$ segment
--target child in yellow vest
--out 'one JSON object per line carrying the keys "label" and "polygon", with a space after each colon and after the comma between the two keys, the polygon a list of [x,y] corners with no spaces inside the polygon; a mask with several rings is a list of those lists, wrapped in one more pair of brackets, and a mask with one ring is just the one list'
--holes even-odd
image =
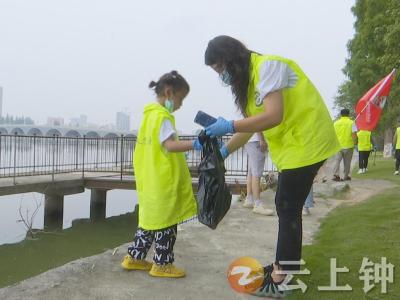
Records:
{"label": "child in yellow vest", "polygon": [[357,132],[358,147],[359,157],[359,169],[358,174],[362,174],[366,172],[367,170],[369,156],[372,149],[371,132],[372,131],[365,130],[361,130]]}
{"label": "child in yellow vest", "polygon": [[[148,87],[153,88],[157,96],[157,101],[145,106],[143,117],[138,133],[134,156],[134,169],[139,206],[139,223],[134,240],[121,264],[124,269],[131,270],[149,270],[150,275],[158,277],[172,277],[176,278],[185,276],[184,270],[178,268],[173,265],[174,259],[173,249],[176,239],[178,224],[192,218],[196,215],[197,209],[192,187],[192,182],[188,167],[183,152],[194,149],[200,151],[202,147],[198,139],[190,141],[181,141],[177,134],[173,112],[180,108],[189,91],[189,86],[185,79],[175,71],[163,75],[157,82],[152,81]],[[145,260],[148,251],[154,240],[155,244],[154,264]]]}

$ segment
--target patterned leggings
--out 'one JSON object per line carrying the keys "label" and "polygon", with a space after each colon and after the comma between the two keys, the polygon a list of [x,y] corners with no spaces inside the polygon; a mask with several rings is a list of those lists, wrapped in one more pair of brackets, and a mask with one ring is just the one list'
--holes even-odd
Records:
{"label": "patterned leggings", "polygon": [[163,265],[174,262],[174,257],[173,248],[176,240],[177,232],[177,225],[173,225],[173,226],[166,228],[158,230],[145,230],[139,227],[138,227],[134,238],[133,243],[128,249],[128,253],[132,258],[141,260],[146,258],[147,253],[151,246],[154,240],[155,241],[154,258],[153,257],[154,262],[158,265]]}

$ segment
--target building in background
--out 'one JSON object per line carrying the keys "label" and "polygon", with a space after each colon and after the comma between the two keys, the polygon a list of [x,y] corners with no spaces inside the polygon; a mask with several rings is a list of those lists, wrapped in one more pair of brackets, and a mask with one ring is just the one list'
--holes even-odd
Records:
{"label": "building in background", "polygon": [[85,115],[80,115],[79,118],[74,118],[70,119],[70,121],[69,126],[74,127],[78,127],[83,128],[88,126],[87,120],[87,116]]}
{"label": "building in background", "polygon": [[130,118],[128,114],[124,112],[117,112],[116,117],[116,129],[120,131],[129,131],[130,127]]}
{"label": "building in background", "polygon": [[49,117],[48,116],[46,125],[51,126],[64,126],[64,119],[60,117]]}
{"label": "building in background", "polygon": [[109,124],[104,124],[99,126],[99,129],[102,130],[115,131],[116,129],[116,125],[112,123],[107,123]]}
{"label": "building in background", "polygon": [[3,89],[0,85],[0,118],[3,116],[2,113],[3,97]]}

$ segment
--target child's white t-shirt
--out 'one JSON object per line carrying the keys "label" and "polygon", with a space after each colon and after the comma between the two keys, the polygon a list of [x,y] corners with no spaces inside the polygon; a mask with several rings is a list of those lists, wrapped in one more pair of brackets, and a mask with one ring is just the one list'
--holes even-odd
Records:
{"label": "child's white t-shirt", "polygon": [[159,135],[159,140],[161,144],[164,142],[173,135],[177,134],[170,120],[166,119],[162,122]]}

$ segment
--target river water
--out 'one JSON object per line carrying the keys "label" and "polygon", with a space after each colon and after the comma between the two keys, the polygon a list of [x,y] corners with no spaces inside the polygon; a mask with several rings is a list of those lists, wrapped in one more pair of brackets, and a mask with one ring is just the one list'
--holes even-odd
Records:
{"label": "river water", "polygon": [[[33,221],[33,228],[38,229],[43,229],[44,225],[44,195],[37,193],[28,193],[26,194],[21,194],[4,196],[0,196],[0,245],[19,242],[26,238],[26,229],[21,222],[16,222],[20,219],[19,210],[21,206],[21,211],[25,218],[28,210],[28,220],[37,206],[37,204],[41,205]],[[64,197],[64,206],[63,229],[70,228],[74,219],[88,219],[90,216],[90,190],[87,190],[83,193],[71,195]],[[134,211],[137,202],[136,191],[126,190],[112,190],[107,193],[106,217],[116,216]]]}
{"label": "river water", "polygon": [[[135,139],[129,138],[115,138],[107,139],[89,138],[85,139],[49,137],[21,136],[0,136],[0,177],[9,177],[23,175],[48,174],[62,172],[76,172],[81,170],[118,172],[123,169],[125,171],[131,169]],[[21,218],[19,214],[19,208],[25,219],[29,219],[39,204],[38,212],[33,220],[33,229],[44,229],[44,195],[35,193],[13,195],[0,196],[0,245],[20,242],[26,237],[26,229],[22,222],[18,222]],[[64,196],[64,205],[63,229],[71,227],[74,219],[87,219],[90,215],[90,191],[86,189],[85,193]],[[135,191],[113,190],[107,193],[106,217],[116,216],[134,211],[137,200]],[[227,171],[226,175],[245,176],[247,169],[247,154],[241,149],[224,160]],[[186,156],[189,167],[195,167],[201,159],[200,152],[190,151]],[[265,166],[265,171],[272,170],[274,166],[268,156]]]}
{"label": "river water", "polygon": [[[135,139],[131,138],[78,138],[31,136],[14,136],[0,135],[0,177],[10,177],[24,175],[35,175],[65,172],[79,172],[83,169],[97,171],[109,171],[116,172],[129,169],[132,164],[132,157]],[[30,219],[37,206],[40,206],[33,220],[33,229],[44,229],[44,194],[34,193],[0,196],[0,245],[21,242],[25,237],[27,231],[22,222],[17,221],[21,219],[19,209],[25,219]],[[64,205],[63,229],[71,227],[74,219],[86,219],[90,217],[90,191],[86,189],[85,193],[64,196]],[[135,191],[113,190],[107,193],[106,217],[119,215],[134,211],[137,200]]]}

